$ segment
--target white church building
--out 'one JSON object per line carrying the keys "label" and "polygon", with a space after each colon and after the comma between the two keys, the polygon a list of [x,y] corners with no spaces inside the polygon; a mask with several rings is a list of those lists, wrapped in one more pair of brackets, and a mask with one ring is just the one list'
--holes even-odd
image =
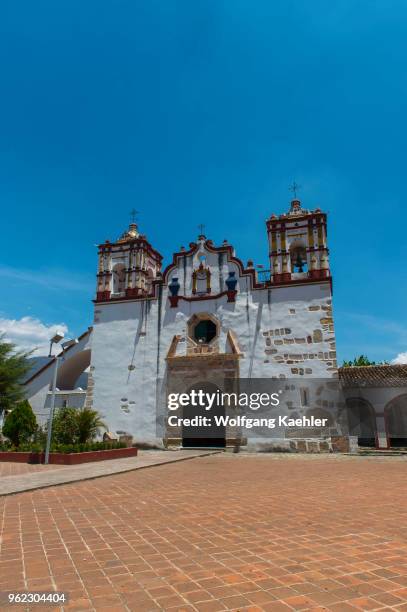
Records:
{"label": "white church building", "polygon": [[[327,216],[319,209],[307,210],[294,198],[288,212],[270,217],[266,223],[264,242],[269,254],[269,270],[259,272],[250,260],[245,266],[226,240],[217,246],[202,234],[186,248],[174,253],[171,263],[163,270],[161,256],[133,222],[116,241],[99,244],[97,280],[93,325],[61,355],[57,381],[57,406],[91,406],[99,411],[111,432],[126,432],[132,434],[136,443],[169,448],[191,445],[180,427],[157,429],[157,415],[164,414],[166,393],[177,383],[211,385],[213,380],[272,379],[286,383],[292,379],[307,381],[313,379],[341,380],[336,359],[335,335],[332,308],[332,285],[327,238]],[[48,416],[51,394],[50,388],[54,363],[53,358],[26,381],[27,396],[40,421],[44,422]],[[388,432],[380,420],[384,414],[384,405],[404,393],[397,390],[386,397],[377,411],[371,401],[365,431],[358,435],[360,443],[384,447],[389,445]],[[215,445],[224,446],[247,443],[237,432],[226,429]],[[287,448],[310,450],[312,441],[298,445],[293,439],[278,442]],[[400,365],[401,388],[407,380],[407,374]],[[353,389],[348,396],[355,403],[360,394]],[[307,413],[307,402],[298,413]]]}

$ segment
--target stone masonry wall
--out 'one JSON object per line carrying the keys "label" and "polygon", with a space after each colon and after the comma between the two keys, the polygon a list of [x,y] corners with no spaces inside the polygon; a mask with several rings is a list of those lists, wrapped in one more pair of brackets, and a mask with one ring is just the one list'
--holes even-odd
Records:
{"label": "stone masonry wall", "polygon": [[[271,362],[277,364],[285,364],[290,366],[290,372],[294,376],[312,375],[314,370],[313,366],[314,360],[325,363],[327,372],[333,372],[337,371],[336,349],[332,313],[332,301],[330,297],[322,303],[310,305],[304,304],[299,308],[313,313],[318,312],[321,316],[319,320],[319,325],[309,329],[309,334],[299,335],[294,333],[291,327],[276,328],[263,331],[264,343],[265,362]],[[294,322],[299,313],[298,307],[289,309],[289,314],[287,318],[287,326],[291,320]]]}

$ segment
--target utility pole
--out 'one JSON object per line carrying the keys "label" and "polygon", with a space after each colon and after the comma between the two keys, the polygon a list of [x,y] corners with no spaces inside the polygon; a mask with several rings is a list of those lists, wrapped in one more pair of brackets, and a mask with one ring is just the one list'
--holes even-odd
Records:
{"label": "utility pole", "polygon": [[[45,457],[45,464],[49,464],[49,456],[52,434],[52,428],[55,405],[56,389],[57,376],[59,364],[60,357],[56,356],[55,358],[55,362],[53,378],[52,389],[51,403],[49,416],[48,421],[47,435],[47,439]],[[63,333],[57,333],[50,339],[50,345],[49,358],[52,354],[52,346],[54,343],[58,343],[63,339],[64,335]]]}

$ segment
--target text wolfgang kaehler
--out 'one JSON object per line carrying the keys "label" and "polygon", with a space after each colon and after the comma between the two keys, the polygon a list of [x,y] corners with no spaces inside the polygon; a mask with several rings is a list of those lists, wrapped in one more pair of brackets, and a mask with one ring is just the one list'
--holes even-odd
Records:
{"label": "text wolfgang kaehler", "polygon": [[[187,393],[169,393],[168,398],[168,410],[174,411],[184,407],[196,407],[208,411],[214,410],[218,407],[231,406],[249,409],[255,411],[261,408],[280,406],[281,390],[277,393],[224,393],[220,391],[209,393],[202,390],[193,390]],[[227,427],[241,427],[249,429],[256,427],[265,427],[272,429],[279,427],[326,427],[328,418],[316,418],[312,416],[304,416],[293,418],[286,415],[279,415],[275,417],[261,417],[257,418],[240,415],[233,416],[221,414],[215,414],[211,416],[203,414],[198,414],[191,417],[183,417],[172,414],[168,418],[168,425],[173,426],[200,427]]]}

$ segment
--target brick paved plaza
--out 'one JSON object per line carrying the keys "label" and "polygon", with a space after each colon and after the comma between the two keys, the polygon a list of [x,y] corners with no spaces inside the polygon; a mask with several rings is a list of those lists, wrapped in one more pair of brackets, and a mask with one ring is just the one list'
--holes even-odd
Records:
{"label": "brick paved plaza", "polygon": [[82,482],[28,492],[0,498],[1,544],[0,573],[0,591],[58,589],[69,593],[70,601],[65,610],[133,610],[138,612],[158,610],[213,612],[220,610],[260,611],[309,610],[407,610],[407,460],[401,457],[373,458],[362,457],[220,454]]}

